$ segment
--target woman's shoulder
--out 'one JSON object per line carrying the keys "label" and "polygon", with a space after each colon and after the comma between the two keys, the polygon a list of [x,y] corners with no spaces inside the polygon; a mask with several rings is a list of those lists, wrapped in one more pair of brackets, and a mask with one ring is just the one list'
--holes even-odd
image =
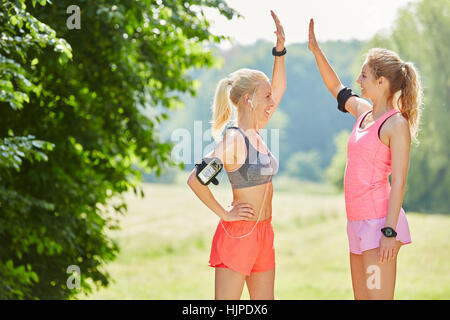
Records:
{"label": "woman's shoulder", "polygon": [[224,135],[223,140],[226,141],[231,144],[241,143],[241,142],[245,143],[245,140],[243,135],[239,130],[237,127],[230,127],[225,130],[225,134]]}
{"label": "woman's shoulder", "polygon": [[237,128],[231,127],[226,130],[222,141],[226,148],[233,152],[240,151],[241,151],[246,148],[246,146],[245,139],[243,135]]}
{"label": "woman's shoulder", "polygon": [[401,112],[396,112],[396,113],[389,117],[386,121],[386,125],[396,132],[403,130],[410,132],[409,131],[409,123],[407,119],[403,116]]}
{"label": "woman's shoulder", "polygon": [[241,164],[245,161],[246,155],[246,145],[245,140],[242,134],[236,129],[232,129],[228,128],[225,132],[222,142],[225,152],[224,157],[226,162],[225,167],[227,171],[231,171],[235,169],[236,164]]}
{"label": "woman's shoulder", "polygon": [[404,137],[406,140],[410,135],[410,129],[408,120],[400,113],[402,112],[397,112],[387,118],[382,125],[382,130],[390,139],[394,137]]}

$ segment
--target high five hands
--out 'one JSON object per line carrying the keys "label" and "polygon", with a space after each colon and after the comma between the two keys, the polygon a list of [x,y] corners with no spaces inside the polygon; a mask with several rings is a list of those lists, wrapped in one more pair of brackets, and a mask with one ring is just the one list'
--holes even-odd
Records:
{"label": "high five hands", "polygon": [[[277,51],[281,51],[284,48],[285,38],[284,30],[276,14],[271,10],[271,14],[276,26],[276,31],[274,32],[277,36],[277,40],[276,49]],[[319,49],[315,35],[314,28],[314,21],[311,17],[309,25],[309,42],[308,46],[309,50],[313,52]]]}
{"label": "high five hands", "polygon": [[278,51],[282,51],[284,48],[285,41],[285,37],[284,30],[276,14],[271,10],[271,14],[276,26],[276,31],[273,33],[275,33],[277,37],[276,50]]}

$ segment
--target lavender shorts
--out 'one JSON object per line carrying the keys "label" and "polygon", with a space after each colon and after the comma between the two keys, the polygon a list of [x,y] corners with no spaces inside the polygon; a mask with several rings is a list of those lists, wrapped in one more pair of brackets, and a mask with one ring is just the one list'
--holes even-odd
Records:
{"label": "lavender shorts", "polygon": [[[374,249],[379,247],[382,234],[380,230],[385,226],[386,217],[366,220],[347,220],[347,232],[349,243],[350,252],[356,254],[362,254],[363,251]],[[411,239],[409,227],[404,209],[402,207],[398,219],[397,226],[395,229],[397,233],[396,240],[402,242],[402,245],[411,243]]]}

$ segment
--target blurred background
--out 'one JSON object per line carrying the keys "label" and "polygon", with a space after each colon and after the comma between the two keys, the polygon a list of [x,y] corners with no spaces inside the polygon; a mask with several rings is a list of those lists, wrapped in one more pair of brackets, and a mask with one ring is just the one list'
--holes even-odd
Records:
{"label": "blurred background", "polygon": [[[356,80],[369,47],[383,47],[396,51],[403,60],[413,62],[420,73],[425,97],[418,144],[412,144],[407,187],[403,206],[408,216],[413,243],[400,250],[396,291],[396,299],[450,299],[449,261],[450,197],[450,134],[449,117],[450,91],[450,4],[447,0],[317,1],[312,2],[212,0],[75,1],[3,1],[0,7],[0,113],[0,240],[0,299],[214,299],[214,270],[207,266],[211,241],[218,219],[186,185],[188,175],[206,147],[215,145],[208,131],[215,88],[219,80],[239,68],[254,68],[272,75],[275,34],[270,9],[276,12],[286,32],[287,91],[267,128],[279,130],[278,140],[265,139],[270,148],[276,148],[281,170],[274,180],[273,219],[277,257],[275,296],[279,299],[352,299],[343,190],[347,140],[354,123],[353,116],[337,111],[337,104],[324,85],[307,44],[309,18],[314,18],[318,42],[343,83],[360,93]],[[210,188],[224,208],[233,199],[227,177],[222,171],[219,185]],[[189,136],[184,163],[176,156],[177,131]]]}

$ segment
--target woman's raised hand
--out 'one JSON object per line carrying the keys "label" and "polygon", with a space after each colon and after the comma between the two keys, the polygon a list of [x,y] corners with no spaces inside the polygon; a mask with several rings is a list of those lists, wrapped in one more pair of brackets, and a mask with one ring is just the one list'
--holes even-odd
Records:
{"label": "woman's raised hand", "polygon": [[276,31],[274,32],[277,36],[277,40],[276,49],[277,51],[281,51],[284,49],[285,37],[284,30],[276,14],[271,10],[271,14],[276,26]]}
{"label": "woman's raised hand", "polygon": [[308,46],[311,51],[314,52],[314,51],[319,49],[319,47],[317,43],[314,31],[314,20],[312,19],[310,19],[309,28],[309,44]]}

